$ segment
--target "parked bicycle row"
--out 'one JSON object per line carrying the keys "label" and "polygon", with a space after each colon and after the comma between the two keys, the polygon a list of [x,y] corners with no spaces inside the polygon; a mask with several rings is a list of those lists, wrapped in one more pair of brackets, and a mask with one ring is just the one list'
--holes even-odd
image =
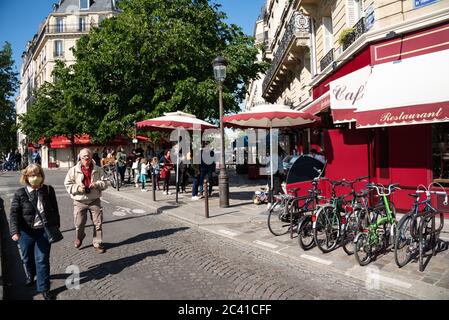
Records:
{"label": "parked bicycle row", "polygon": [[[415,193],[407,194],[412,198],[411,210],[398,221],[394,204],[389,197],[400,188],[398,184],[384,185],[366,181],[367,177],[361,177],[352,181],[344,180],[331,180],[320,176],[312,180],[312,187],[305,196],[297,196],[299,188],[289,189],[289,194],[281,194],[274,196],[274,203],[269,207],[268,222],[268,228],[273,235],[278,236],[290,233],[290,238],[296,231],[299,246],[304,250],[309,250],[316,246],[325,254],[341,246],[348,255],[354,254],[356,261],[362,266],[367,265],[382,253],[393,251],[397,267],[402,267],[412,260],[419,260],[419,270],[423,271],[426,263],[430,258],[429,252],[434,256],[440,243],[439,236],[444,224],[444,214],[432,205],[431,196],[436,195],[444,196],[444,204],[447,205],[448,195],[443,187],[437,183],[432,183],[427,187],[422,185],[418,186]],[[322,186],[325,182],[330,184],[331,193],[329,197],[323,196]],[[355,184],[364,184],[365,189],[356,191]],[[349,192],[341,194],[344,186]]]}

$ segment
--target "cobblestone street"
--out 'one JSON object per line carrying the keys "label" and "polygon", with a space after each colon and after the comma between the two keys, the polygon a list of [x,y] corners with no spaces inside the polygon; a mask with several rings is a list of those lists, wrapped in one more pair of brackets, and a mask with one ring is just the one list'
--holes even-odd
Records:
{"label": "cobblestone street", "polygon": [[[314,268],[310,265],[294,262],[262,250],[204,231],[199,230],[163,214],[157,214],[142,206],[134,206],[108,194],[104,196],[104,242],[108,252],[104,254],[95,253],[91,243],[91,224],[87,230],[87,236],[80,250],[73,248],[74,237],[71,201],[62,185],[65,171],[47,171],[47,181],[56,187],[65,239],[52,247],[51,266],[52,289],[58,294],[58,299],[180,299],[184,300],[219,299],[406,299],[411,297],[401,294],[369,289],[366,283],[328,271],[324,268]],[[20,267],[12,271],[11,264],[19,265],[17,252],[11,240],[8,257],[14,257],[16,262],[10,261],[8,299],[41,299],[30,289],[24,288],[24,275]],[[18,175],[2,176],[0,189],[9,213],[10,198],[17,187]],[[78,269],[80,273],[79,289],[67,289],[77,284],[73,280]]]}

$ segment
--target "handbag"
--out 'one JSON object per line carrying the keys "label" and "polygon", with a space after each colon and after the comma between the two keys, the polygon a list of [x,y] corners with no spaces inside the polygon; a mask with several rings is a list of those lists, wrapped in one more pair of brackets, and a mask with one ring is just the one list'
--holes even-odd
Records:
{"label": "handbag", "polygon": [[48,224],[47,220],[43,218],[34,202],[32,201],[31,196],[26,186],[25,188],[24,188],[28,196],[29,200],[33,206],[42,222],[44,227],[44,230],[47,236],[49,243],[55,243],[60,241],[64,238],[58,226]]}

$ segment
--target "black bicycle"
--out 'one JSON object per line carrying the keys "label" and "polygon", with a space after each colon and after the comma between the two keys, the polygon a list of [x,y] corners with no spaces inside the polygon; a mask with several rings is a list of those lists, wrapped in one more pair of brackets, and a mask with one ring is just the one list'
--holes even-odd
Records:
{"label": "black bicycle", "polygon": [[[444,217],[443,212],[437,210],[431,204],[431,194],[440,195],[445,195],[444,205],[448,204],[448,195],[442,186],[437,183],[431,183],[427,188],[422,185],[418,186],[416,192],[408,195],[414,198],[412,210],[402,217],[398,224],[396,235],[395,246],[394,250],[395,254],[395,261],[399,268],[404,266],[410,261],[418,256],[419,264],[419,271],[421,272],[425,269],[424,257],[428,250],[432,250],[432,256],[436,256],[436,249],[438,242],[439,234],[444,225]],[[432,185],[438,185],[444,191],[431,191]],[[420,201],[420,194],[425,194],[426,200]],[[436,216],[440,217],[438,227],[436,227]],[[422,206],[422,210],[418,209]]]}

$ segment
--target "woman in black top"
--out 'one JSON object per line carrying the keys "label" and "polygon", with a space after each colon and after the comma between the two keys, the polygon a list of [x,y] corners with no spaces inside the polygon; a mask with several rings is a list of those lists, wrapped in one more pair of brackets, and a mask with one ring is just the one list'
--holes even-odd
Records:
{"label": "woman in black top", "polygon": [[[40,165],[36,164],[31,164],[22,171],[20,182],[26,186],[17,190],[14,195],[11,206],[10,221],[10,233],[13,241],[18,241],[19,243],[26,274],[26,286],[33,286],[35,275],[37,279],[37,292],[41,292],[45,300],[51,300],[55,299],[54,295],[50,292],[50,253],[51,245],[44,230],[42,218],[49,225],[53,225],[60,226],[60,217],[54,188],[44,184],[45,175]],[[40,215],[37,214],[36,209],[40,211]]]}

